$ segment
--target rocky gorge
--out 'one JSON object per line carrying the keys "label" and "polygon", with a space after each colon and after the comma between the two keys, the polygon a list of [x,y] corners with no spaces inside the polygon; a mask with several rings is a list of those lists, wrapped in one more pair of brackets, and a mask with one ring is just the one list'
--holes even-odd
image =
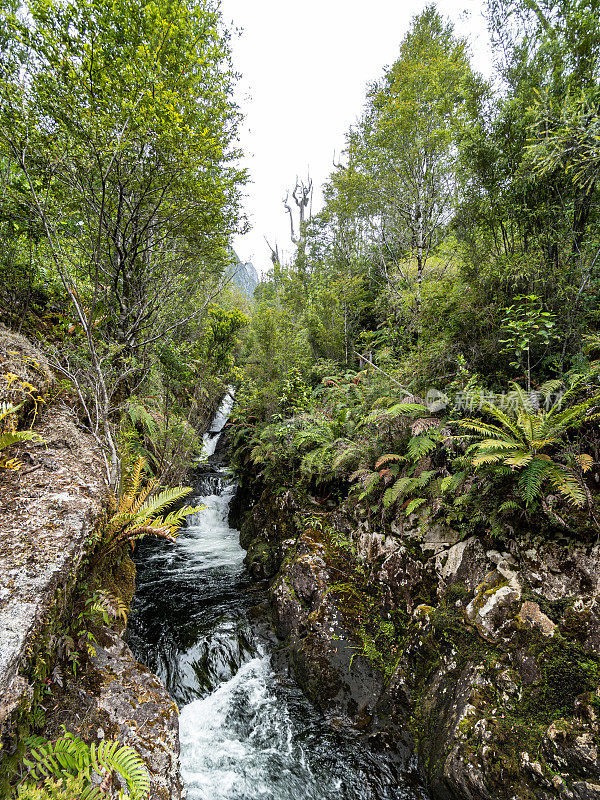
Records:
{"label": "rocky gorge", "polygon": [[[205,466],[199,498],[211,511],[182,532],[180,551],[168,543],[140,551],[145,573],[156,572],[141,593],[158,593],[145,612],[154,626],[158,608],[178,597],[202,634],[202,658],[197,657],[198,643],[183,632],[180,656],[165,646],[164,662],[182,660],[168,680],[137,661],[124,638],[124,614],[94,626],[90,648],[82,641],[86,604],[99,586],[129,606],[135,591],[135,567],[129,555],[120,554],[95,575],[91,560],[106,493],[97,444],[64,403],[54,400],[33,427],[43,439],[19,450],[25,469],[4,474],[0,602],[0,773],[4,789],[23,753],[23,743],[30,730],[53,740],[67,730],[94,744],[110,738],[131,746],[141,757],[150,775],[150,800],[178,800],[182,795],[179,756],[179,712],[170,692],[185,704],[186,758],[203,758],[202,773],[187,775],[197,793],[208,773],[213,791],[220,791],[220,751],[204,741],[204,717],[214,698],[227,697],[216,731],[207,732],[226,749],[238,734],[227,728],[230,713],[248,725],[248,742],[265,723],[261,705],[249,722],[234,702],[243,685],[250,703],[258,679],[268,701],[268,734],[295,741],[285,766],[293,778],[295,765],[307,757],[330,762],[334,755],[303,749],[301,724],[286,727],[278,713],[280,674],[288,670],[321,716],[300,712],[315,740],[322,740],[321,717],[340,738],[331,751],[354,759],[352,746],[369,748],[368,775],[387,769],[378,798],[399,780],[401,797],[429,797],[435,800],[597,800],[600,796],[599,722],[600,628],[598,542],[579,541],[561,534],[510,532],[502,537],[466,536],[433,518],[429,510],[390,522],[350,498],[339,503],[288,489],[276,491],[251,475],[242,475],[237,492],[223,469],[227,451],[219,449],[216,466]],[[4,331],[10,375],[33,363],[51,398],[55,380],[41,353],[20,336]],[[249,622],[257,612],[245,597],[250,585],[242,567],[236,527],[257,598],[267,583],[272,623],[280,645],[266,647]],[[261,747],[253,745],[252,774],[235,765],[251,790],[257,775],[272,792]],[[221,602],[231,594],[234,625],[242,624],[242,640],[231,634],[229,617],[221,619]],[[325,792],[309,768],[310,798],[336,793],[337,772]],[[356,797],[369,797],[361,770],[355,767]],[[140,653],[163,653],[153,635],[147,635]],[[211,665],[211,680],[198,689],[201,664]],[[170,601],[157,586],[171,570]],[[215,431],[219,435],[231,407],[231,398]],[[171,609],[166,629],[179,631]],[[206,616],[215,613],[215,628],[206,629]]]}
{"label": "rocky gorge", "polygon": [[416,753],[431,796],[437,800],[545,800],[552,798],[600,799],[599,719],[600,631],[598,543],[582,543],[563,537],[507,535],[505,539],[461,538],[457,531],[416,513],[403,523],[386,526],[351,500],[331,509],[314,498],[300,500],[289,491],[277,494],[250,481],[233,515],[244,505],[253,505],[241,523],[241,542],[247,550],[246,562],[253,575],[270,580],[270,601],[277,634],[284,643],[296,679],[334,726],[353,728],[402,752],[407,768],[416,768],[410,754]]}

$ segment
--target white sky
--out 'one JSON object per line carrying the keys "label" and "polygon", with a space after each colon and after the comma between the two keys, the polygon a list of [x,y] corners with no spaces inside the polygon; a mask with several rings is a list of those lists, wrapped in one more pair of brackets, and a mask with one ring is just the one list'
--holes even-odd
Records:
{"label": "white sky", "polygon": [[[344,145],[344,134],[361,114],[367,83],[382,76],[385,66],[393,64],[398,55],[400,42],[408,29],[412,18],[427,5],[427,0],[358,0],[354,3],[340,0],[220,0],[225,24],[242,29],[242,35],[232,41],[235,69],[242,74],[237,99],[245,118],[241,131],[241,146],[245,153],[243,164],[249,170],[252,182],[246,188],[245,208],[252,225],[251,232],[233,242],[241,261],[251,260],[260,273],[271,267],[270,252],[264,237],[273,245],[277,243],[284,260],[294,251],[289,236],[289,218],[282,204],[286,191],[292,189],[297,175],[306,178],[309,172],[314,184],[313,211],[317,211],[322,201],[320,189],[331,171],[334,151],[338,156]],[[474,67],[488,76],[491,72],[491,58],[485,22],[482,15],[485,0],[437,0],[438,10],[454,22],[456,33],[467,37],[471,43]]]}

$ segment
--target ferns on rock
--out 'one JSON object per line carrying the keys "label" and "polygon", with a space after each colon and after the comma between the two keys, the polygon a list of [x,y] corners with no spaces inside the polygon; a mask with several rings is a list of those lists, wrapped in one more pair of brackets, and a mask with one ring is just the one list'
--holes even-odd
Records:
{"label": "ferns on rock", "polygon": [[[594,461],[588,454],[576,454],[569,465],[568,433],[585,423],[598,418],[598,408],[600,404],[600,392],[596,391],[583,400],[572,405],[564,405],[578,396],[586,380],[584,376],[577,376],[559,402],[546,409],[536,407],[531,398],[521,387],[513,383],[506,412],[494,403],[485,403],[484,410],[494,423],[489,423],[476,419],[464,419],[458,424],[469,432],[466,438],[476,440],[466,451],[475,470],[482,468],[496,474],[507,467],[516,475],[518,492],[528,507],[541,500],[548,493],[543,487],[556,491],[573,507],[582,508],[586,503],[588,495],[582,475]],[[556,381],[542,387],[542,395],[556,390]]]}
{"label": "ferns on rock", "polygon": [[145,460],[139,456],[125,484],[123,493],[119,499],[110,496],[107,516],[98,528],[101,547],[104,554],[111,552],[126,542],[132,543],[147,535],[154,535],[173,541],[186,516],[202,510],[202,506],[193,507],[185,506],[164,514],[165,509],[175,504],[192,491],[190,487],[176,487],[158,491],[156,480],[151,480],[144,486],[143,481]]}
{"label": "ferns on rock", "polygon": [[7,460],[2,457],[1,452],[16,444],[26,441],[31,441],[42,442],[42,437],[30,430],[22,431],[17,431],[14,422],[15,416],[15,412],[21,408],[23,404],[17,405],[12,403],[2,402],[0,405],[0,468],[19,469],[20,463],[13,459]]}

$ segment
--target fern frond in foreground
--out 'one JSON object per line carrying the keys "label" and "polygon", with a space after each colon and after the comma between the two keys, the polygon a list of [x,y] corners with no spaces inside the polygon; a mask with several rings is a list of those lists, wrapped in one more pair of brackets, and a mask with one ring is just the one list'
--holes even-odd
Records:
{"label": "fern frond in foreground", "polygon": [[[23,404],[16,405],[12,403],[0,402],[0,468],[19,469],[20,463],[12,459],[8,461],[3,458],[2,452],[12,446],[25,441],[30,441],[43,442],[42,437],[30,430],[24,431],[16,430],[14,423],[9,422],[12,416],[21,408]],[[1,430],[4,426],[6,430]]]}
{"label": "fern frond in foreground", "polygon": [[66,800],[71,797],[83,800],[109,800],[113,795],[111,787],[114,774],[118,773],[127,787],[127,793],[118,795],[131,800],[146,800],[150,787],[148,773],[140,757],[131,747],[112,740],[105,740],[96,745],[89,745],[71,733],[65,735],[53,741],[46,741],[37,736],[27,740],[28,752],[22,763],[25,774],[18,788],[17,800]]}

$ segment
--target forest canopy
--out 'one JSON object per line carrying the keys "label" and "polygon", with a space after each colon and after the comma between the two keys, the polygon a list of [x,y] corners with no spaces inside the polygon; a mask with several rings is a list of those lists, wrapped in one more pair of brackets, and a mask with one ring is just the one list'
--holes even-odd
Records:
{"label": "forest canopy", "polygon": [[598,408],[598,307],[600,243],[598,232],[598,8],[591,2],[490,1],[486,10],[497,62],[494,80],[485,80],[471,65],[468,45],[432,5],[417,16],[400,44],[398,59],[368,89],[362,114],[348,132],[344,152],[326,184],[324,208],[309,219],[301,219],[295,259],[284,265],[273,252],[274,269],[257,292],[235,440],[239,470],[255,469],[265,481],[330,498],[351,496],[384,519],[407,518],[419,508],[471,531],[497,533],[531,522],[532,514],[550,528],[596,531],[596,468],[599,458],[594,426]]}
{"label": "forest canopy", "polygon": [[[232,235],[246,228],[239,201],[245,180],[236,138],[241,114],[233,99],[235,79],[228,32],[211,0],[160,0],[152,3],[32,0],[26,10],[17,4],[2,11],[0,114],[2,184],[0,264],[0,301],[9,326],[41,339],[82,420],[105,450],[109,480],[114,486],[139,455],[165,484],[178,478],[201,449],[198,433],[229,384],[238,385],[233,452],[238,470],[308,491],[357,496],[388,515],[408,515],[423,505],[476,527],[491,518],[513,526],[541,508],[549,525],[595,530],[597,443],[593,432],[598,384],[600,238],[598,234],[598,11],[592,2],[490,0],[486,11],[496,58],[496,75],[488,81],[471,65],[469,45],[432,5],[416,16],[399,44],[398,57],[368,89],[361,115],[347,133],[345,150],[325,184],[323,208],[311,215],[312,182],[300,182],[286,199],[296,253],[284,264],[273,249],[273,266],[249,302],[231,287]],[[489,510],[470,507],[488,492]]]}

